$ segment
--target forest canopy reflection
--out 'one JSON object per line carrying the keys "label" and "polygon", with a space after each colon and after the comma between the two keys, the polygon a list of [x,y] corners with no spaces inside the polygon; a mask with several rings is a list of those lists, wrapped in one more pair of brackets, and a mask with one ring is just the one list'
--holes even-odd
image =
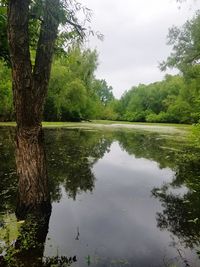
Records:
{"label": "forest canopy reflection", "polygon": [[[200,172],[200,158],[199,151],[192,151],[186,150],[177,156],[175,163],[176,163],[175,168],[176,173],[172,182],[165,184],[160,188],[154,188],[152,191],[153,196],[159,199],[160,202],[162,203],[163,211],[157,213],[157,224],[160,229],[166,229],[172,233],[178,238],[180,243],[187,247],[196,248],[199,252],[200,240]],[[182,192],[177,190],[184,187],[186,188]]]}
{"label": "forest canopy reflection", "polygon": [[[186,247],[194,247],[197,251],[200,244],[200,182],[200,151],[188,146],[181,141],[174,140],[174,138],[166,138],[156,133],[149,133],[125,130],[121,131],[109,131],[74,129],[45,129],[45,144],[47,156],[47,162],[49,177],[49,183],[51,199],[52,203],[61,201],[63,188],[69,198],[75,200],[83,192],[94,192],[96,179],[94,172],[94,167],[97,162],[109,153],[112,143],[117,141],[122,149],[131,155],[137,158],[144,158],[157,163],[160,169],[169,168],[174,171],[174,177],[171,182],[163,184],[162,187],[152,188],[152,195],[159,200],[162,206],[163,210],[157,212],[156,219],[158,228],[167,230],[177,237],[180,243]],[[1,162],[0,173],[0,194],[1,198],[0,207],[0,231],[9,225],[5,225],[5,213],[13,214],[16,209],[16,175],[14,165],[13,148],[14,129],[2,128],[0,138],[0,158]],[[48,232],[49,222],[51,211],[49,210],[41,219],[28,217],[19,228],[15,243],[18,253],[14,255],[18,262],[25,264],[29,252],[33,250],[34,246],[38,248],[32,255],[33,266],[41,266],[45,264],[43,256],[45,240]],[[70,255],[64,259],[69,264],[77,260],[77,255]],[[27,242],[27,239],[30,246],[23,248]],[[0,239],[3,238],[1,234]]]}
{"label": "forest canopy reflection", "polygon": [[69,130],[58,130],[55,134],[55,130],[51,130],[46,136],[47,150],[49,165],[50,183],[52,198],[52,200],[59,201],[61,195],[60,184],[64,187],[67,193],[70,198],[76,199],[76,195],[83,191],[85,192],[88,191],[92,192],[95,185],[95,179],[94,175],[92,171],[92,166],[96,163],[98,159],[102,158],[109,149],[112,142],[112,136],[105,137],[105,136],[98,132],[93,131]]}

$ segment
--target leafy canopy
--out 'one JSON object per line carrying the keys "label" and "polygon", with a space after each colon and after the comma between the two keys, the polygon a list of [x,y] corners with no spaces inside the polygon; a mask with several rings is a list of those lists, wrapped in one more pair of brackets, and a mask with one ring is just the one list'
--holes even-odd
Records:
{"label": "leafy canopy", "polygon": [[[75,0],[60,0],[60,6],[52,6],[51,8],[54,13],[53,15],[55,19],[59,21],[59,32],[55,48],[55,53],[60,54],[65,53],[65,48],[69,46],[69,44],[76,42],[77,43],[83,41],[89,33],[95,34],[90,28],[89,24],[91,16],[91,10],[79,3]],[[29,43],[31,51],[36,51],[42,23],[44,19],[45,1],[43,0],[30,0],[29,17]],[[0,0],[0,59],[3,59],[10,66],[10,59],[8,46],[7,33],[7,5],[8,1],[4,0]],[[100,37],[102,35],[96,34]]]}
{"label": "leafy canopy", "polygon": [[200,62],[200,13],[198,12],[192,20],[188,20],[181,28],[175,27],[177,26],[172,27],[169,31],[168,38],[168,42],[167,44],[172,46],[172,51],[170,55],[167,59],[167,60],[161,63],[160,66],[161,70],[164,70],[168,67],[173,68],[171,67],[175,67],[177,68],[183,72],[189,67],[191,67],[199,64]]}

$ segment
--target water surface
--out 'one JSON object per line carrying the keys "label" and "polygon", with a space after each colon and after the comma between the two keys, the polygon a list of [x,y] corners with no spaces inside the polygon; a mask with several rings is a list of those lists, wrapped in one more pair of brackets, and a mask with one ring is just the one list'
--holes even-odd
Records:
{"label": "water surface", "polygon": [[[57,256],[75,257],[77,261],[71,266],[137,266],[199,266],[200,262],[198,258],[200,238],[200,153],[197,149],[190,147],[180,139],[180,142],[172,136],[168,138],[157,133],[150,133],[132,130],[119,130],[111,131],[72,129],[50,129],[45,131],[45,137],[52,204],[52,209],[46,241],[43,248],[43,260]],[[2,241],[6,223],[12,226],[12,220],[8,221],[14,214],[15,209],[16,183],[13,148],[14,133],[12,129],[1,128],[0,133],[0,157],[1,161],[0,174],[0,191],[1,197],[0,210],[1,214],[0,237]]]}

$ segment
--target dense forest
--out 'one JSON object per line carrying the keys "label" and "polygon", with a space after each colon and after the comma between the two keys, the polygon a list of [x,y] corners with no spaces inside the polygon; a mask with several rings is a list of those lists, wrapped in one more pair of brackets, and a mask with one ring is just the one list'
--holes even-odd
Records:
{"label": "dense forest", "polygon": [[[126,91],[119,100],[114,97],[112,87],[104,80],[96,79],[95,72],[98,66],[98,51],[83,48],[81,45],[73,45],[67,51],[60,49],[55,55],[53,63],[48,93],[45,104],[44,111],[43,120],[48,121],[76,121],[96,119],[119,120],[135,122],[146,122],[197,123],[200,118],[200,68],[199,64],[200,54],[200,14],[196,14],[192,20],[188,21],[180,28],[174,27],[169,30],[168,39],[168,44],[172,46],[172,52],[165,62],[160,63],[160,69],[165,70],[169,67],[175,67],[180,71],[178,75],[165,75],[163,81],[156,82],[148,85],[140,84]],[[12,98],[11,72],[7,50],[7,43],[5,31],[6,27],[6,23],[2,14],[0,17],[0,30],[1,34],[0,45],[0,121],[14,121],[15,117]],[[34,55],[34,45],[32,50]],[[1,7],[1,15],[3,11]]]}
{"label": "dense forest", "polygon": [[[94,72],[97,67],[97,52],[89,50],[81,50],[80,47],[74,47],[62,55],[55,57],[52,69],[51,77],[48,94],[44,109],[44,120],[51,121],[76,121],[94,119],[98,118],[105,119],[105,118],[114,119],[112,106],[114,101],[114,97],[112,91],[112,87],[108,86],[105,80],[99,80],[94,77]],[[0,121],[7,121],[14,120],[14,116],[12,100],[11,69],[2,62],[0,62]]]}

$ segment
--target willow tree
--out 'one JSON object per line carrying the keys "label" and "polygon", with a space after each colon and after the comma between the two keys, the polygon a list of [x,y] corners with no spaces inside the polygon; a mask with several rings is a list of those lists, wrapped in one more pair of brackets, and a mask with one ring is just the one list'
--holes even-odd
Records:
{"label": "willow tree", "polygon": [[[66,25],[67,29],[64,35],[69,37],[76,35],[82,36],[83,29],[77,21],[75,13],[83,7],[71,0],[7,0],[8,12],[8,39],[12,69],[13,95],[17,126],[16,129],[16,159],[17,171],[19,179],[19,204],[20,212],[23,210],[30,210],[41,208],[46,208],[49,204],[49,199],[47,171],[43,141],[43,133],[41,123],[45,98],[47,94],[48,85],[56,40],[58,36],[59,24]],[[34,53],[29,51],[33,41],[35,45],[35,49]],[[33,54],[36,54],[33,61]],[[63,33],[64,26],[61,29]]]}

